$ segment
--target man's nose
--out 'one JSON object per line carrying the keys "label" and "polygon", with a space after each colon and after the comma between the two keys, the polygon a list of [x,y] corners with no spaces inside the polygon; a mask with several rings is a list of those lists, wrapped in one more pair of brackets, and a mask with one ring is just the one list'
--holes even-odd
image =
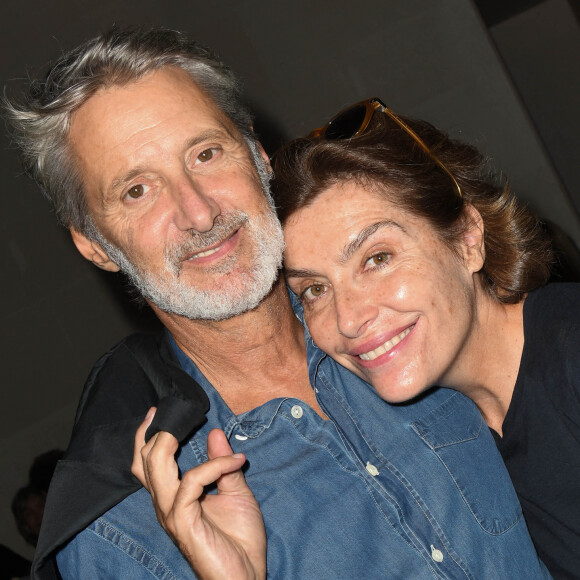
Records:
{"label": "man's nose", "polygon": [[194,230],[201,233],[211,230],[214,224],[214,220],[221,212],[219,204],[211,194],[210,188],[206,186],[198,180],[194,180],[188,176],[185,176],[180,179],[175,188],[173,197],[175,205],[174,223],[182,231]]}
{"label": "man's nose", "polygon": [[346,292],[336,293],[336,288],[334,296],[338,332],[342,335],[348,338],[356,338],[363,335],[367,329],[377,317],[378,308],[372,304],[372,299],[364,291],[350,289]]}

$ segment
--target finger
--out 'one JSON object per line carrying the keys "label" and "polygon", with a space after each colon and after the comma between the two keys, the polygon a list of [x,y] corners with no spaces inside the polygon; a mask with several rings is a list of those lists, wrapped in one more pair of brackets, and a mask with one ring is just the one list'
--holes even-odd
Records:
{"label": "finger", "polygon": [[134,442],[134,447],[133,460],[131,468],[131,472],[135,475],[142,485],[146,486],[146,480],[141,452],[145,445],[145,434],[155,415],[156,407],[151,407],[148,412],[144,420],[136,431]]}
{"label": "finger", "polygon": [[147,487],[152,496],[156,510],[165,516],[172,508],[174,499],[180,484],[179,471],[175,456],[179,446],[177,439],[168,432],[158,432],[142,450],[143,463]]}
{"label": "finger", "polygon": [[206,486],[210,485],[217,482],[219,488],[219,481],[230,474],[239,472],[245,461],[245,457],[242,453],[233,455],[224,456],[213,459],[194,468],[185,473],[182,479],[181,484],[175,498],[174,507],[175,510],[183,509],[199,499],[204,492]]}

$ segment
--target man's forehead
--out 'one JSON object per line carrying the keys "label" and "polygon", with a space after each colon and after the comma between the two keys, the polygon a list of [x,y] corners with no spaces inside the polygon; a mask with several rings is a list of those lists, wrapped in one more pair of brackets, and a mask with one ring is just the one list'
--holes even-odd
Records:
{"label": "man's forehead", "polygon": [[[100,120],[106,119],[116,113],[132,106],[140,106],[147,112],[146,104],[151,104],[151,111],[157,102],[168,102],[175,105],[179,103],[186,104],[190,112],[198,112],[216,116],[231,123],[227,116],[219,108],[208,94],[182,69],[172,66],[165,66],[150,72],[138,78],[119,83],[108,84],[100,88],[79,107],[72,117],[74,123],[76,119],[90,117],[90,112],[95,110]],[[142,93],[148,94],[143,99],[139,98]],[[152,101],[151,96],[157,97]]]}
{"label": "man's forehead", "polygon": [[181,140],[184,146],[199,135],[221,132],[225,137],[235,141],[241,140],[233,124],[206,93],[197,86],[185,71],[172,67],[164,67],[148,74],[139,79],[120,85],[112,85],[100,89],[77,110],[72,118],[70,136],[72,151],[80,165],[82,176],[98,172],[103,179],[109,171],[118,172],[113,166],[122,166],[142,147],[154,147],[156,143],[172,139]]}

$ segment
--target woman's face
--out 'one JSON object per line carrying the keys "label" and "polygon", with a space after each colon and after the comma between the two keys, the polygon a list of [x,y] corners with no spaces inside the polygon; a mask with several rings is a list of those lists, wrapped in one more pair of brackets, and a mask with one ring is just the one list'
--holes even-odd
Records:
{"label": "woman's face", "polygon": [[482,267],[481,230],[475,226],[466,232],[458,249],[460,257],[445,245],[426,221],[399,209],[383,196],[350,181],[330,188],[318,196],[312,204],[299,210],[290,217],[284,228],[287,246],[285,262],[288,285],[303,301],[306,321],[315,343],[340,363],[370,383],[384,399],[393,403],[407,401],[434,384],[452,386],[460,379],[468,361],[469,339],[475,326],[476,288],[476,272]]}

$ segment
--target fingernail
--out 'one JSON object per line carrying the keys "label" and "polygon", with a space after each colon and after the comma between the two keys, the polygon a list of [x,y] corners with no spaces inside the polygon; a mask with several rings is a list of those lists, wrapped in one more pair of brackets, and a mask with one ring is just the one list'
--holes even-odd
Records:
{"label": "fingernail", "polygon": [[242,458],[245,456],[241,453],[237,453],[232,456],[235,458]]}
{"label": "fingernail", "polygon": [[156,407],[151,407],[147,413],[145,420],[151,420],[154,416],[156,411]]}

